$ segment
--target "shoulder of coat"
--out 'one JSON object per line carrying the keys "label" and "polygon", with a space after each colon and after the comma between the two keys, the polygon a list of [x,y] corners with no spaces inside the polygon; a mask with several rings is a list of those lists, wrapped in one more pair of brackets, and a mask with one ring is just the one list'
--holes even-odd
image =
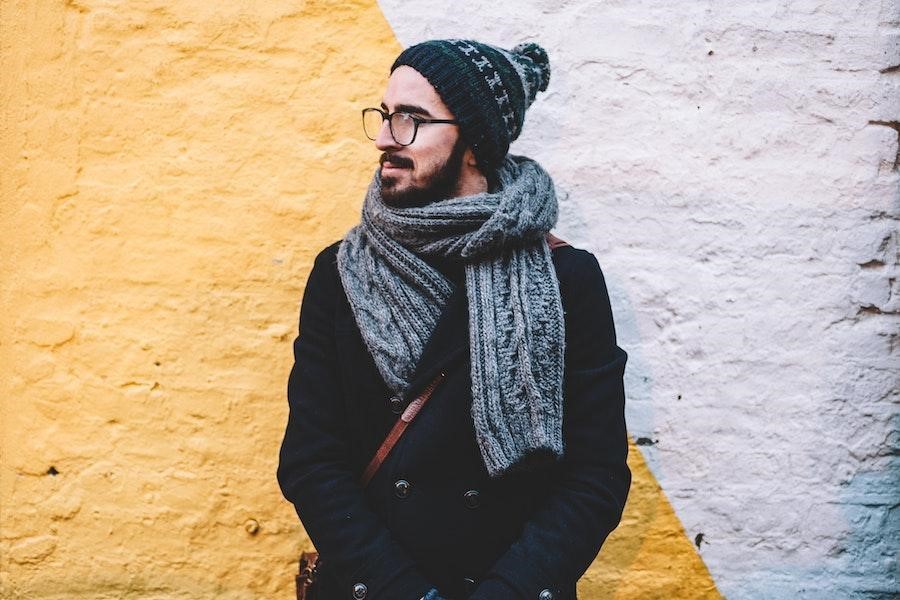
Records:
{"label": "shoulder of coat", "polygon": [[580,283],[592,281],[603,274],[596,256],[587,250],[570,245],[556,247],[552,252],[552,257],[555,269],[561,288],[578,288]]}
{"label": "shoulder of coat", "polygon": [[316,262],[324,262],[329,264],[336,265],[337,254],[341,243],[344,240],[338,240],[320,250],[316,257]]}

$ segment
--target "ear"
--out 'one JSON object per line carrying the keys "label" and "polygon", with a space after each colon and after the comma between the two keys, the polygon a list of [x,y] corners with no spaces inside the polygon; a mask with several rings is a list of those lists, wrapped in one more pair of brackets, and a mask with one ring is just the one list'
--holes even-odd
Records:
{"label": "ear", "polygon": [[484,192],[488,190],[488,183],[486,178],[480,169],[474,154],[470,148],[467,146],[462,156],[462,163],[460,177],[457,188],[457,195],[467,195]]}
{"label": "ear", "polygon": [[482,171],[474,154],[471,148],[467,146],[462,157],[462,171],[461,175],[466,178],[473,180],[486,181],[485,175]]}
{"label": "ear", "polygon": [[474,154],[471,148],[467,146],[464,152],[463,157],[463,164],[467,167],[474,168],[479,171],[477,161]]}

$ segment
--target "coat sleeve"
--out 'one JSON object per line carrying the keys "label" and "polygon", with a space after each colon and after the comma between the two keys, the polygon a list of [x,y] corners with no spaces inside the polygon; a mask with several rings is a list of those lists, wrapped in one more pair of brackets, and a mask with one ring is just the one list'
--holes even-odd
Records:
{"label": "coat sleeve", "polygon": [[339,394],[333,321],[337,295],[343,293],[333,261],[335,255],[334,245],[317,256],[302,299],[299,334],[294,343],[294,363],[288,382],[289,417],[281,449],[277,476],[284,496],[292,503],[310,538],[349,598],[353,597],[354,586],[368,600],[384,598],[414,600],[420,598],[432,587],[407,554],[391,537],[386,527],[368,506],[351,464],[347,440],[346,416]]}
{"label": "coat sleeve", "polygon": [[560,598],[562,589],[569,588],[587,570],[608,535],[619,523],[631,481],[631,475],[626,463],[627,437],[625,426],[623,376],[627,354],[616,345],[612,315],[604,278],[595,257],[586,251],[569,249],[573,256],[565,272],[558,273],[566,318],[566,358],[564,392],[564,453],[560,474],[550,495],[524,526],[520,537],[495,564],[471,597],[475,600],[540,599]]}

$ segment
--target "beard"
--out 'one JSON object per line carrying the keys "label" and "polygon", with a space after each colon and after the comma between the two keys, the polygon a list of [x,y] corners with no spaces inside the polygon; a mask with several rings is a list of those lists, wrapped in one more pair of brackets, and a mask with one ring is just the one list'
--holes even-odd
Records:
{"label": "beard", "polygon": [[[422,207],[436,201],[453,197],[461,175],[463,157],[466,147],[464,140],[460,137],[454,145],[449,156],[439,168],[428,177],[424,184],[420,186],[411,186],[406,189],[397,189],[398,178],[390,176],[381,176],[382,200],[386,205],[399,208]],[[399,166],[408,168],[412,168],[412,161],[402,157],[392,157],[385,152],[379,161],[383,164],[388,159]]]}

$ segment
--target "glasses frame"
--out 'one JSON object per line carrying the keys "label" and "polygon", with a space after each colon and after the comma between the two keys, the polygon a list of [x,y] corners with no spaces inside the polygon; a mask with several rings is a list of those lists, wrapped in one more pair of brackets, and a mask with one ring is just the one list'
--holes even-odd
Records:
{"label": "glasses frame", "polygon": [[[372,137],[366,132],[365,125],[366,114],[371,111],[379,112],[382,117],[382,126],[384,121],[388,122],[390,134],[395,143],[401,146],[408,146],[415,142],[419,126],[423,124],[453,124],[458,125],[460,121],[452,119],[430,119],[417,117],[405,111],[396,111],[392,113],[388,113],[380,108],[371,107],[362,110],[362,116],[364,128],[364,133],[368,139],[375,141],[378,137]],[[397,139],[393,132],[392,117],[397,114],[403,114],[410,118],[414,123],[412,139],[407,143],[400,143]]]}

